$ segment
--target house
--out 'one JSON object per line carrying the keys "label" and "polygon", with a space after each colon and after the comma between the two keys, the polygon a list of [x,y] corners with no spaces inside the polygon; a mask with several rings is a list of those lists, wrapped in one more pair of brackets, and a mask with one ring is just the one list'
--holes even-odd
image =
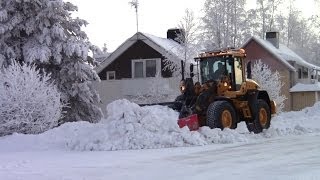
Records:
{"label": "house", "polygon": [[[138,32],[124,42],[100,64],[100,66],[96,68],[97,73],[102,81],[96,85],[98,91],[103,103],[102,108],[104,109],[106,104],[107,104],[114,100],[124,98],[132,100],[139,103],[156,103],[151,101],[152,98],[146,95],[156,94],[159,96],[152,99],[156,101],[172,101],[179,91],[179,82],[181,78],[174,77],[174,72],[171,65],[176,65],[176,67],[180,67],[181,60],[184,60],[183,51],[183,46],[177,41],[177,37],[182,31],[178,29],[169,29],[167,32],[167,38],[162,38],[146,33]],[[144,101],[138,102],[142,99],[144,99],[140,97],[145,97]],[[145,101],[149,99],[150,101]]]}
{"label": "house", "polygon": [[319,100],[320,90],[318,83],[320,67],[307,62],[293,51],[284,45],[279,43],[279,32],[267,32],[265,40],[260,38],[252,37],[241,47],[247,51],[247,61],[252,65],[254,61],[261,59],[262,61],[270,67],[272,71],[277,71],[280,73],[282,82],[284,82],[284,86],[282,88],[282,94],[286,96],[284,111],[296,110],[300,110],[305,107],[312,106],[315,102]]}

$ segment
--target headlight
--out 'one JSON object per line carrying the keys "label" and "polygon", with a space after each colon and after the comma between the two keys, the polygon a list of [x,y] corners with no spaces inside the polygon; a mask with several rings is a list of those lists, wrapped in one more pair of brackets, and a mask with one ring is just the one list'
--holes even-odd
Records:
{"label": "headlight", "polygon": [[183,79],[180,83],[180,89],[181,93],[184,93],[186,89],[185,85],[185,81]]}
{"label": "headlight", "polygon": [[184,92],[185,90],[185,86],[183,86],[185,85],[181,86],[181,91]]}

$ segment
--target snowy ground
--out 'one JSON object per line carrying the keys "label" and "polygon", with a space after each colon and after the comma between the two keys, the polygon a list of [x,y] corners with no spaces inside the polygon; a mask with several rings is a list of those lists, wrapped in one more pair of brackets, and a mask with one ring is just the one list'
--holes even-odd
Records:
{"label": "snowy ground", "polygon": [[79,180],[130,179],[206,179],[302,179],[320,179],[320,103],[310,108],[297,112],[283,113],[273,118],[271,128],[258,135],[249,133],[242,122],[236,130],[225,130],[202,128],[197,132],[191,132],[186,128],[180,129],[176,123],[177,113],[168,108],[159,106],[147,107],[142,107],[125,100],[119,100],[108,105],[108,118],[98,124],[90,124],[85,122],[69,123],[39,135],[28,135],[16,134],[0,138],[0,180],[9,180],[27,179],[36,180],[44,179]]}

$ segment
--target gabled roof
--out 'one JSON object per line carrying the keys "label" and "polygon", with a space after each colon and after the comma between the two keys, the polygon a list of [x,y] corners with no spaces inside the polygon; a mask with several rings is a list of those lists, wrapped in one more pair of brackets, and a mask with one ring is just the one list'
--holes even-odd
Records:
{"label": "gabled roof", "polygon": [[106,60],[100,64],[100,66],[96,68],[97,73],[99,73],[104,69],[111,63],[116,59],[130,47],[137,41],[140,40],[142,41],[155,50],[167,58],[178,63],[182,60],[183,60],[183,46],[175,41],[170,39],[162,38],[152,35],[145,33],[138,32],[128,39],[117,48],[114,52],[110,54]]}
{"label": "gabled roof", "polygon": [[247,42],[242,45],[242,47],[245,47],[249,42],[254,41],[256,42],[273,55],[282,62],[285,66],[289,68],[290,70],[295,71],[295,68],[288,62],[291,61],[292,61],[299,65],[306,67],[315,69],[320,70],[320,67],[314,65],[310,63],[309,63],[302,58],[293,51],[286,46],[282,44],[279,44],[279,48],[277,48],[272,44],[269,41],[265,40],[255,37],[251,37]]}

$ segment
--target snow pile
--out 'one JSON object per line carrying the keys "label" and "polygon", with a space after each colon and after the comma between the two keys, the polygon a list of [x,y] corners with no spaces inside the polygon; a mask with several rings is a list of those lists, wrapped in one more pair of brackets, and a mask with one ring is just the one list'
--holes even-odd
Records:
{"label": "snow pile", "polygon": [[224,143],[245,142],[249,141],[248,137],[249,133],[245,134],[242,134],[238,131],[227,129],[223,131],[219,129],[211,129],[207,127],[203,127],[198,131],[189,131],[188,127],[180,128],[177,123],[178,113],[167,107],[161,106],[151,106],[141,107],[127,100],[117,100],[107,106],[108,118],[100,123],[101,126],[94,131],[90,130],[86,130],[86,135],[84,134],[77,136],[68,143],[68,147],[73,150],[111,150],[134,149],[158,148],[188,146],[193,145],[205,145],[215,143]]}
{"label": "snow pile", "polygon": [[196,145],[202,145],[206,143],[201,138],[199,132],[191,132],[186,128],[180,129],[177,124],[178,113],[169,108],[161,106],[141,107],[136,104],[132,103],[127,100],[119,100],[113,102],[107,106],[108,118],[99,124],[96,130],[86,132],[87,135],[83,134],[85,136],[77,136],[68,143],[68,147],[75,150],[109,150],[132,149],[157,148]]}
{"label": "snow pile", "polygon": [[99,123],[95,124],[84,122],[67,123],[59,127],[38,135],[31,135],[15,134],[0,138],[0,151],[46,150],[59,149],[77,150],[81,151],[138,149],[156,148],[189,146],[222,143],[252,142],[266,138],[271,138],[290,135],[299,135],[309,133],[316,133],[320,132],[320,102],[311,107],[298,112],[293,112],[283,113],[273,118],[272,123],[270,128],[262,133],[258,134],[249,133],[244,122],[238,124],[238,128],[234,130],[226,129],[222,131],[219,129],[211,129],[207,127],[203,127],[198,131],[189,131],[188,127],[179,128],[177,124],[178,113],[167,107],[161,106],[157,106],[141,107],[126,100],[117,100],[107,106],[108,118]]}
{"label": "snow pile", "polygon": [[308,107],[300,111],[295,111],[283,113],[279,114],[281,115],[276,116],[272,119],[272,123],[270,128],[263,133],[266,136],[274,137],[275,136],[296,135],[297,135],[316,132],[320,132],[320,102],[318,102],[312,107]]}
{"label": "snow pile", "polygon": [[97,128],[97,124],[94,124],[84,121],[81,122],[67,123],[57,128],[52,129],[41,134],[34,134],[36,135],[28,134],[29,135],[15,133],[9,136],[0,137],[0,151],[23,151],[28,150],[32,151],[43,150],[54,150],[67,149],[67,143],[78,136],[82,136],[86,135],[87,131],[91,131],[92,134]]}
{"label": "snow pile", "polygon": [[174,147],[196,145],[203,145],[219,143],[251,142],[263,138],[268,138],[289,135],[297,135],[315,132],[320,132],[320,103],[316,104],[314,107],[308,108],[298,112],[283,113],[273,118],[271,127],[262,133],[258,134],[249,133],[244,122],[239,124],[236,130],[226,129],[222,131],[219,129],[211,129],[207,127],[203,127],[198,131],[190,131],[187,127],[180,129],[177,124],[178,113],[169,108],[162,106],[157,106],[141,107],[126,100],[117,100],[107,106],[108,118],[99,125],[96,130],[87,129],[85,134],[79,135],[72,139],[68,143],[68,147],[74,150],[109,150],[132,149],[160,148],[167,147]]}

